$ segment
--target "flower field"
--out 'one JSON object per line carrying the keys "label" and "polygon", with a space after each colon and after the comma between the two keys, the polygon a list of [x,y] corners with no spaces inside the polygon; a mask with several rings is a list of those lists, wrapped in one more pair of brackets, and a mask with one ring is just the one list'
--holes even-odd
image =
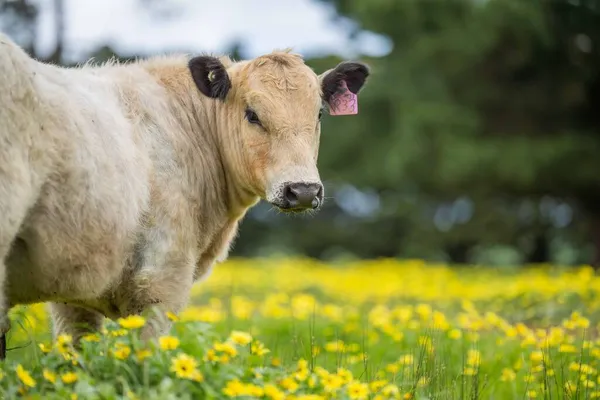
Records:
{"label": "flower field", "polygon": [[209,278],[194,287],[190,306],[178,316],[169,315],[175,322],[171,333],[147,344],[138,340],[137,332],[146,322],[142,316],[107,322],[103,333],[85,336],[81,348],[75,349],[69,336],[62,336],[53,346],[50,341],[48,319],[42,304],[12,310],[12,329],[8,337],[8,359],[2,367],[0,386],[1,398],[64,399],[274,399],[577,399],[600,398],[600,338],[598,334],[600,280],[589,267],[571,268],[540,266],[519,269],[476,267],[458,269],[416,261],[378,260],[334,265],[308,260],[231,260],[217,267]]}

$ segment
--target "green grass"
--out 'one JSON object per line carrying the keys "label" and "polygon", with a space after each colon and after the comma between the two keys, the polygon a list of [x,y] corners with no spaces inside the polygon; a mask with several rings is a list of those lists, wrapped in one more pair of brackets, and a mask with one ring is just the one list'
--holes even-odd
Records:
{"label": "green grass", "polygon": [[[170,334],[179,341],[175,349],[164,349],[158,340],[145,344],[137,339],[138,328],[125,329],[113,321],[106,321],[106,333],[84,340],[80,351],[73,350],[66,337],[47,354],[39,347],[50,347],[49,323],[41,305],[14,309],[8,347],[19,347],[9,352],[0,386],[4,398],[64,399],[76,395],[80,399],[187,399],[255,398],[276,399],[585,399],[600,396],[599,362],[600,342],[596,338],[600,282],[586,267],[572,270],[543,267],[517,271],[478,269],[455,271],[446,266],[385,260],[334,267],[307,260],[234,260],[218,268],[208,281],[194,288],[191,306],[182,313]],[[17,374],[18,364],[36,381],[34,386],[27,386],[27,376]],[[172,366],[177,360],[188,367],[189,374]]]}

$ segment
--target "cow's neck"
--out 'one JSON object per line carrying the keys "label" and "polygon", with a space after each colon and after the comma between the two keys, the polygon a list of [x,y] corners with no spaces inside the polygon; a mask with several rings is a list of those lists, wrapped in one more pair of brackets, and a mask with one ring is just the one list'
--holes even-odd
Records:
{"label": "cow's neck", "polygon": [[171,133],[180,136],[173,138],[178,153],[183,157],[182,164],[186,166],[187,179],[191,187],[195,188],[194,196],[198,201],[200,225],[215,224],[223,226],[236,223],[245,214],[248,209],[258,201],[257,197],[244,191],[228,173],[228,169],[223,156],[224,139],[226,135],[221,131],[229,128],[226,120],[218,119],[219,110],[221,103],[201,95],[191,77],[184,58],[172,58],[146,64],[146,69],[167,91],[174,115],[180,126],[180,131]]}

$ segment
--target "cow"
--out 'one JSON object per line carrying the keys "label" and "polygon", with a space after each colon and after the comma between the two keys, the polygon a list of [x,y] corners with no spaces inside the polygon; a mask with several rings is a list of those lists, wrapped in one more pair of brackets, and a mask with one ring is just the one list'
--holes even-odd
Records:
{"label": "cow", "polygon": [[357,96],[370,74],[370,66],[358,61],[344,61],[318,75],[292,49],[278,50],[247,60],[235,60],[223,55],[168,54],[122,63],[114,61],[96,65],[89,63],[70,68],[36,61],[6,35],[0,36],[0,333],[5,334],[10,328],[8,313],[16,304],[49,303],[53,337],[69,333],[76,343],[83,334],[99,329],[104,318],[116,319],[131,315],[146,315],[148,319],[140,337],[150,339],[171,329],[166,312],[178,313],[186,306],[192,285],[207,276],[215,264],[226,259],[245,213],[261,199],[287,213],[320,209],[325,194],[317,166],[322,113],[355,115]]}

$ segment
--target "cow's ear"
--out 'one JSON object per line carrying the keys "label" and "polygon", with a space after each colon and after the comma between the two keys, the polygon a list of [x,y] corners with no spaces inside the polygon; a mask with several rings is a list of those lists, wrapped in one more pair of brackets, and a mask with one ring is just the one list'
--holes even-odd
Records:
{"label": "cow's ear", "polygon": [[217,99],[224,100],[232,86],[225,67],[218,58],[210,56],[198,56],[191,59],[188,65],[193,79],[200,92],[209,97]]}
{"label": "cow's ear", "polygon": [[[323,97],[323,101],[329,105],[330,110],[334,115],[336,109],[341,109],[340,100],[345,96],[349,99],[344,99],[343,104],[347,100],[356,103],[356,96],[364,85],[370,73],[370,68],[365,64],[360,62],[346,61],[339,63],[336,67],[325,72],[318,77],[321,83]],[[339,114],[353,114],[357,112],[357,108],[355,111],[339,112]]]}

